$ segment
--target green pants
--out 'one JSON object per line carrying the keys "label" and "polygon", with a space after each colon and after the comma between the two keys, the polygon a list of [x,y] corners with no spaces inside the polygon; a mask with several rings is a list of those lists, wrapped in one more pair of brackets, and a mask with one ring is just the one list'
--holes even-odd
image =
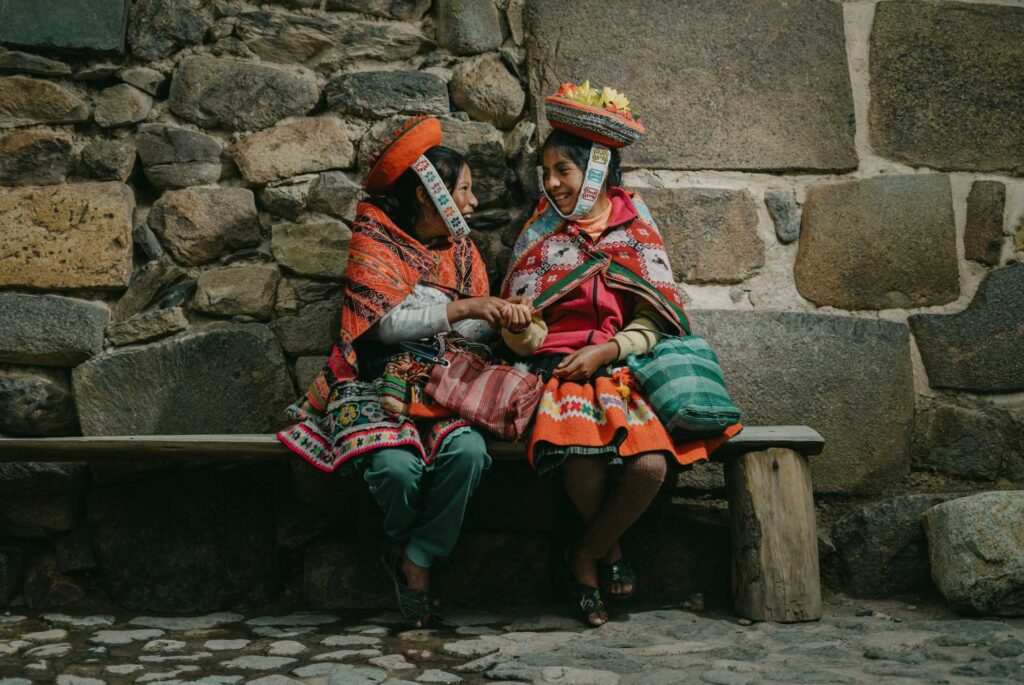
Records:
{"label": "green pants", "polygon": [[447,438],[431,466],[427,466],[416,452],[401,448],[383,448],[370,454],[364,477],[372,494],[385,512],[384,529],[388,536],[397,540],[408,540],[405,553],[414,564],[429,568],[435,558],[449,556],[456,545],[470,496],[479,482],[482,472],[492,464],[484,438],[475,428]]}

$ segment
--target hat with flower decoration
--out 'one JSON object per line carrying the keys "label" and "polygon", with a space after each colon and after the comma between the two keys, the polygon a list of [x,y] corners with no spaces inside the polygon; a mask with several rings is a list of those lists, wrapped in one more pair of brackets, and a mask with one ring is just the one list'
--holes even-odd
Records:
{"label": "hat with flower decoration", "polygon": [[607,147],[620,148],[633,143],[645,133],[645,128],[638,115],[633,112],[628,98],[623,94],[607,86],[600,89],[591,86],[589,80],[579,85],[564,82],[555,94],[548,96],[545,100],[547,121],[554,127]]}
{"label": "hat with flower decoration", "polygon": [[458,237],[468,235],[469,227],[435,168],[425,155],[428,150],[442,144],[442,129],[439,119],[425,115],[418,115],[407,120],[379,145],[369,159],[370,169],[364,181],[364,186],[368,193],[380,195],[389,193],[396,182],[408,169],[412,169],[419,177],[438,212],[453,236]]}

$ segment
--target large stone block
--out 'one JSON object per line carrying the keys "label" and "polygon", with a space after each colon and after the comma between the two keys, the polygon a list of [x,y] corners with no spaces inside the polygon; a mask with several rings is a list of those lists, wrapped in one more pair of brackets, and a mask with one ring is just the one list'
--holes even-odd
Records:
{"label": "large stone block", "polygon": [[204,264],[240,248],[257,245],[260,241],[259,227],[253,192],[244,188],[227,188],[198,187],[165,192],[153,206],[148,218],[148,224],[163,240],[166,247],[179,262],[188,265]]}
{"label": "large stone block", "polygon": [[799,293],[817,304],[852,310],[920,307],[951,302],[959,296],[959,279],[951,192],[948,177],[940,175],[883,176],[882,177],[813,187],[808,190],[803,212],[803,222],[794,274]]}
{"label": "large stone block", "polygon": [[87,484],[87,466],[82,464],[36,463],[0,463],[0,500],[4,503],[0,510],[0,535],[9,535],[17,537],[46,537],[73,529],[81,519],[83,511],[83,500]]}
{"label": "large stone block", "polygon": [[501,21],[496,4],[489,2],[478,2],[471,0],[439,0],[436,4],[439,43],[456,54],[473,54],[497,49],[502,43]]}
{"label": "large stone block", "polygon": [[140,60],[154,60],[167,57],[182,47],[201,42],[210,28],[210,21],[199,8],[200,3],[178,0],[134,0],[128,24],[128,40],[133,56]]}
{"label": "large stone block", "polygon": [[53,436],[72,435],[78,433],[78,424],[68,374],[63,370],[17,366],[0,366],[0,434],[19,436]]}
{"label": "large stone block", "polygon": [[21,185],[43,185],[60,183],[64,181],[71,162],[72,140],[67,133],[32,129],[14,131],[0,137],[0,185],[12,186]]}
{"label": "large stone block", "polygon": [[509,189],[514,183],[514,176],[507,166],[503,138],[500,132],[492,125],[482,122],[467,122],[456,119],[441,119],[445,145],[466,155],[473,172],[473,190],[480,203],[479,210],[508,202]]}
{"label": "large stone block", "polygon": [[475,119],[485,121],[501,128],[509,128],[516,123],[525,103],[525,94],[519,80],[509,72],[499,57],[495,55],[488,55],[477,59],[468,60],[460,65],[454,72],[451,84],[452,98],[457,107],[467,112]]}
{"label": "large stone block", "polygon": [[20,76],[0,77],[0,128],[41,124],[75,123],[86,121],[90,114],[90,106],[69,90],[60,85],[48,81]]}
{"label": "large stone block", "polygon": [[642,189],[640,194],[647,203],[663,236],[677,280],[693,283],[738,283],[750,276],[764,264],[764,245],[757,233],[758,218],[754,200],[748,191],[697,188],[665,189]]}
{"label": "large stone block", "polygon": [[[646,125],[649,134],[626,153],[627,163],[631,166],[684,169],[802,170],[845,171],[858,166],[854,145],[854,112],[846,57],[842,5],[818,1],[732,0],[692,3],[663,0],[626,4],[613,0],[571,3],[529,0],[526,12],[531,38],[527,42],[532,95],[538,101],[555,90],[560,82],[589,80],[625,91]],[[543,107],[538,107],[538,123],[543,123]]]}
{"label": "large stone block", "polygon": [[1024,8],[959,2],[912,2],[879,2],[875,14],[870,47],[870,128],[873,147],[878,154],[918,166],[959,170],[1024,172],[1024,83],[1017,77],[1024,69]]}
{"label": "large stone block", "polygon": [[133,142],[114,139],[94,139],[85,145],[82,149],[79,156],[79,170],[86,177],[97,180],[126,182],[133,171],[136,157],[136,149]]}
{"label": "large stone block", "polygon": [[963,312],[948,315],[926,314],[912,316],[909,320],[932,387],[956,389],[984,393],[1024,391],[1024,364],[1021,359],[1021,352],[1024,348],[1024,264],[1014,264],[991,272],[982,283],[970,305]]}
{"label": "large stone block", "polygon": [[130,609],[165,612],[196,612],[226,609],[241,604],[258,604],[271,599],[280,582],[279,556],[274,541],[273,509],[266,504],[274,497],[271,474],[242,468],[188,471],[175,475],[96,488],[90,495],[88,515],[96,548],[97,559],[110,594],[117,603]]}
{"label": "large stone block", "polygon": [[1024,525],[1024,492],[1016,491],[982,493],[946,502],[931,509],[925,514],[925,528],[928,539],[932,576],[938,588],[950,603],[958,610],[970,613],[1016,616],[1024,615]]}
{"label": "large stone block", "polygon": [[967,213],[964,237],[965,258],[993,266],[1000,262],[1003,240],[1003,219],[1006,193],[1005,184],[998,181],[976,181],[972,184],[967,201]]}
{"label": "large stone block", "polygon": [[138,151],[147,178],[159,189],[178,188],[215,183],[221,175],[221,143],[215,138],[203,133],[165,124],[145,124],[139,128]]}
{"label": "large stone block", "polygon": [[911,455],[915,467],[935,471],[959,478],[993,481],[1004,472],[1004,465],[1024,456],[1024,427],[1019,426],[1010,415],[994,406],[962,400],[958,401],[942,397],[919,397],[915,414],[915,425]]}
{"label": "large stone block", "polygon": [[335,299],[310,304],[301,308],[293,315],[280,316],[270,324],[285,352],[294,355],[321,355],[329,353],[340,332],[340,305]]}
{"label": "large stone block", "polygon": [[153,104],[152,96],[126,83],[122,83],[105,89],[98,94],[95,99],[96,104],[93,116],[95,123],[104,128],[110,128],[130,125],[144,120],[151,111]]}
{"label": "large stone block", "polygon": [[328,106],[335,111],[364,117],[379,118],[400,114],[416,114],[420,113],[445,114],[449,111],[448,92],[445,82],[431,73],[420,71],[370,71],[344,74],[332,80],[324,89]]}
{"label": "large stone block", "polygon": [[319,175],[310,185],[308,199],[308,205],[311,210],[345,220],[349,222],[354,220],[356,205],[363,196],[362,186],[356,183],[343,173],[339,172],[327,172]]}
{"label": "large stone block", "polygon": [[184,58],[178,65],[172,77],[169,96],[169,108],[180,117],[205,127],[235,130],[250,130],[266,128],[287,117],[307,114],[317,103],[320,96],[319,89],[312,75],[305,71],[243,61],[196,55]]}
{"label": "large stone block", "polygon": [[128,284],[132,267],[132,213],[136,202],[130,186],[116,182],[92,182],[77,184],[0,189],[0,225],[4,226],[0,259],[0,286],[58,289],[91,288],[120,288]]}
{"label": "large stone block", "polygon": [[827,441],[822,455],[811,458],[813,484],[817,493],[875,493],[908,473],[914,399],[908,328],[901,324],[877,320],[798,313],[703,310],[690,312],[695,333],[706,337],[719,355],[731,395],[744,412],[743,421],[749,425],[808,425],[820,432]]}
{"label": "large stone block", "polygon": [[832,525],[831,536],[836,551],[828,560],[833,566],[843,590],[854,597],[879,598],[905,593],[925,590],[931,587],[927,542],[923,525],[923,515],[928,509],[950,499],[954,495],[936,494],[923,494],[897,497],[865,505],[843,516]]}
{"label": "large stone block", "polygon": [[44,50],[52,49],[90,50],[101,52],[124,52],[125,25],[128,14],[128,0],[84,0],[73,2],[41,3],[30,0],[4,0],[0,5],[0,43]]}
{"label": "large stone block", "polygon": [[299,224],[282,222],[274,225],[272,229],[271,250],[274,257],[283,267],[299,275],[330,278],[343,278],[346,273],[349,242],[352,236],[351,230],[341,221],[327,220]]}
{"label": "large stone block", "polygon": [[262,325],[215,324],[202,330],[143,347],[127,348],[115,351],[76,367],[73,373],[74,388],[83,434],[90,435],[249,433],[271,432],[285,424],[284,410],[293,400],[294,390],[280,349],[269,331]]}
{"label": "large stone block", "polygon": [[0,292],[0,362],[54,366],[73,366],[100,352],[103,344],[103,332],[107,325],[110,314],[106,308],[86,301],[49,295],[39,296]]}
{"label": "large stone block", "polygon": [[233,156],[244,178],[251,184],[262,184],[305,173],[352,167],[355,161],[355,150],[340,122],[333,117],[316,117],[279,125],[243,138],[233,149]]}
{"label": "large stone block", "polygon": [[273,310],[280,274],[278,268],[272,264],[240,264],[206,270],[199,277],[193,308],[204,313],[223,316],[246,315],[265,320],[269,318]]}
{"label": "large stone block", "polygon": [[1,50],[0,55],[0,73],[21,73],[36,76],[53,77],[70,76],[72,72],[71,68],[62,62],[26,52]]}

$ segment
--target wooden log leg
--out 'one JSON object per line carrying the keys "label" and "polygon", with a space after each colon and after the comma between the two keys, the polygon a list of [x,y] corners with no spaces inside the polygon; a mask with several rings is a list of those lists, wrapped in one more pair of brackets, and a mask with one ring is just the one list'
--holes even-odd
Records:
{"label": "wooden log leg", "polygon": [[816,524],[808,460],[799,453],[783,448],[772,448],[764,451],[748,453],[726,463],[725,471],[731,521],[732,581],[735,609],[740,616],[756,621],[791,622],[818,620],[821,616],[821,598]]}

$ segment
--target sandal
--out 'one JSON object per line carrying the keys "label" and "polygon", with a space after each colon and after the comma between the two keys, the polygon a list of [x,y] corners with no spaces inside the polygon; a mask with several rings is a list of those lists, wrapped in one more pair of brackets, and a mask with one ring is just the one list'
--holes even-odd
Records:
{"label": "sandal", "polygon": [[[617,562],[610,564],[598,562],[598,572],[601,590],[612,600],[624,600],[632,597],[635,592],[637,581],[634,567],[628,559],[623,556]],[[610,587],[616,583],[622,585],[630,585],[632,589],[627,593],[610,593]]]}
{"label": "sandal", "polygon": [[[582,621],[587,627],[596,628],[607,622],[607,607],[601,596],[601,592],[599,588],[581,584],[576,581],[573,569],[573,547],[565,548],[563,561],[568,572],[568,587],[571,599],[578,610],[578,614]],[[603,612],[606,620],[600,624],[593,623],[591,619],[596,615]]]}
{"label": "sandal", "polygon": [[396,546],[389,555],[382,555],[381,560],[387,574],[391,578],[400,612],[405,619],[422,628],[430,621],[434,604],[432,595],[428,592],[412,589],[400,580],[399,566],[403,552],[401,546]]}
{"label": "sandal", "polygon": [[601,593],[599,589],[574,582],[570,582],[570,588],[571,596],[579,612],[579,616],[587,627],[596,628],[607,623],[607,618],[600,624],[593,623],[591,618],[603,611],[607,617],[606,605],[601,597]]}

